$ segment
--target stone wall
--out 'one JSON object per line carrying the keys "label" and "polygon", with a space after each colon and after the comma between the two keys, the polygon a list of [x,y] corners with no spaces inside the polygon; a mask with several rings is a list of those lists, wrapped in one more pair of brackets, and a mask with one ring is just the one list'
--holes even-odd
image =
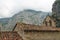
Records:
{"label": "stone wall", "polygon": [[24,34],[25,40],[60,40],[60,32],[25,32]]}
{"label": "stone wall", "polygon": [[[60,31],[59,30],[60,30],[60,28],[56,28],[56,27],[42,27],[42,26],[33,26],[28,24],[20,24],[20,23],[17,23],[17,24],[14,31],[17,31],[19,35],[23,38],[23,40],[60,40]],[[30,28],[32,31],[29,31]],[[34,29],[38,31],[34,31]],[[43,31],[43,28],[45,31]],[[42,31],[39,31],[39,30],[42,30]],[[24,29],[25,27],[26,29]],[[39,29],[37,30],[37,28]],[[26,30],[25,32],[24,30]],[[49,31],[50,29],[51,31]],[[58,31],[56,31],[57,29]],[[27,28],[26,27],[27,27]],[[34,27],[35,27],[35,28]],[[27,29],[27,30],[26,29]],[[33,30],[32,30],[33,29]]]}

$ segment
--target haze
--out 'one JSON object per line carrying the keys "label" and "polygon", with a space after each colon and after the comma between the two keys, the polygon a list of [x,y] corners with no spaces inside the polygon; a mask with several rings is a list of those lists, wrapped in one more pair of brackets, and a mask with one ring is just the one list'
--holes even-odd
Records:
{"label": "haze", "polygon": [[16,12],[26,9],[31,9],[40,11],[51,12],[52,7],[52,3],[53,4],[55,0],[0,0],[0,17],[5,18],[6,17],[10,17],[16,13]]}

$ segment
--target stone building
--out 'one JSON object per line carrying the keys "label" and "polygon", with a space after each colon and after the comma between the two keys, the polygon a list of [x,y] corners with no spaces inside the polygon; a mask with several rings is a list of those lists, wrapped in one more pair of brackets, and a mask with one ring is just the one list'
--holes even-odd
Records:
{"label": "stone building", "polygon": [[56,19],[55,19],[51,16],[47,15],[49,16],[45,16],[47,17],[45,18],[42,25],[45,26],[50,27],[48,26],[55,27],[56,27]]}
{"label": "stone building", "polygon": [[[19,22],[17,23],[16,24],[13,30],[12,31],[17,31],[19,35],[21,35],[23,39],[23,40],[54,40],[55,39],[58,40],[59,38],[58,39],[56,37],[57,34],[55,34],[60,32],[60,28],[57,28],[57,27],[52,27],[52,26],[39,26],[39,25],[33,25],[33,24],[25,24],[25,23],[19,23]],[[58,36],[57,37],[59,37],[60,34],[58,34]],[[53,37],[52,37],[53,34]],[[50,18],[50,17],[49,17]],[[55,32],[55,33],[54,32]],[[53,33],[54,33],[54,34]],[[48,34],[49,34],[49,35]],[[48,35],[48,36],[47,36]]]}
{"label": "stone building", "polygon": [[11,31],[6,31],[4,32],[0,32],[0,40],[24,40],[22,38],[18,33],[14,31],[15,32]]}

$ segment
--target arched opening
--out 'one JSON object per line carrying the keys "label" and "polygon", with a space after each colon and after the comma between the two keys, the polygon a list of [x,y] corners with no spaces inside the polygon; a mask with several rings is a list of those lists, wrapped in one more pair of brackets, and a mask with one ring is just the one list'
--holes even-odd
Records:
{"label": "arched opening", "polygon": [[45,25],[47,26],[47,21],[45,21]]}
{"label": "arched opening", "polygon": [[49,20],[50,26],[52,26],[52,22],[53,21]]}

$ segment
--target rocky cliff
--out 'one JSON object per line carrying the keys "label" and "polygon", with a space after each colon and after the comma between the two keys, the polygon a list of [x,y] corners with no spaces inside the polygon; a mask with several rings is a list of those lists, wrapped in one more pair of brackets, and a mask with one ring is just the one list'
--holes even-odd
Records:
{"label": "rocky cliff", "polygon": [[60,0],[56,0],[53,5],[52,11],[53,15],[52,15],[56,20],[56,26],[59,27],[60,27]]}
{"label": "rocky cliff", "polygon": [[56,0],[53,5],[52,11],[53,13],[53,17],[57,17],[55,18],[60,19],[60,0]]}

